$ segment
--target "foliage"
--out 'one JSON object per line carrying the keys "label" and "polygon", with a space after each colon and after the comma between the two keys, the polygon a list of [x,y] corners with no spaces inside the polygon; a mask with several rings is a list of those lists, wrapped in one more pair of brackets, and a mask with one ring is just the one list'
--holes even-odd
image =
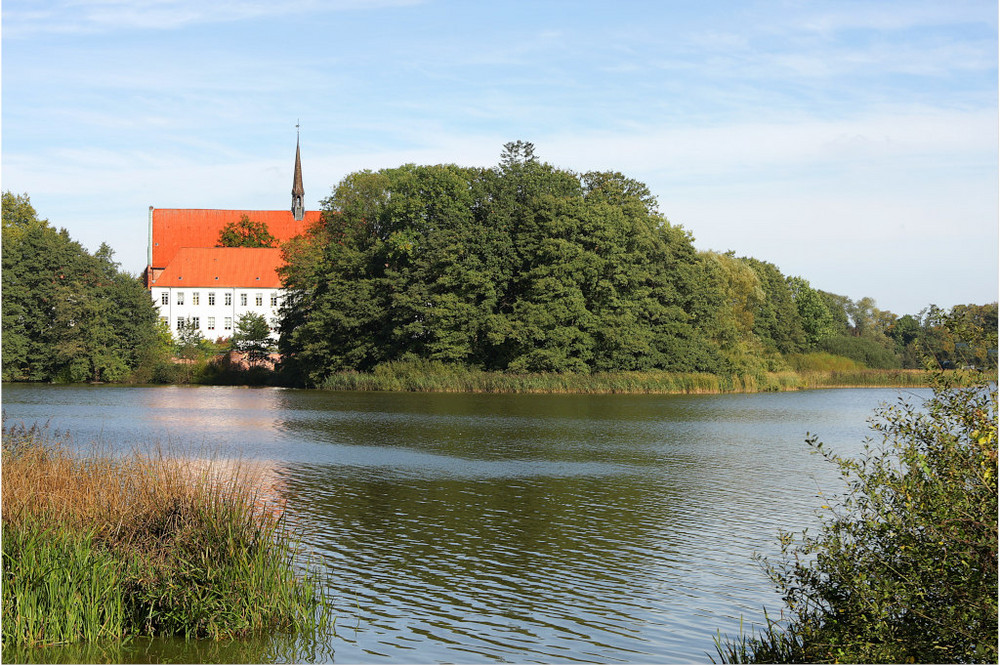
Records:
{"label": "foliage", "polygon": [[884,343],[870,336],[861,337],[846,335],[836,335],[827,337],[820,341],[816,348],[826,352],[854,360],[869,368],[878,369],[887,369],[898,368],[902,366],[902,362],[899,356],[895,353],[889,340],[883,337]]}
{"label": "foliage", "polygon": [[755,333],[755,317],[766,297],[759,275],[747,261],[735,258],[732,253],[721,254],[713,252],[703,252],[700,256],[706,279],[701,289],[703,295],[711,304],[711,315],[704,316],[702,328],[717,347],[721,356],[725,361],[724,371],[734,371],[762,376],[764,372],[775,367],[767,364],[768,355],[763,341]]}
{"label": "foliage", "polygon": [[765,348],[785,354],[795,353],[803,350],[806,341],[801,319],[788,281],[775,265],[752,258],[743,258],[743,260],[757,275],[764,296],[756,301],[754,311],[753,331]]}
{"label": "foliage", "polygon": [[793,354],[785,357],[792,369],[799,372],[820,371],[826,372],[831,371],[854,371],[863,369],[863,364],[849,358],[827,352],[809,352],[811,353]]}
{"label": "foliage", "polygon": [[276,238],[270,233],[266,223],[257,221],[251,221],[245,213],[238,222],[229,222],[220,232],[217,247],[248,247],[255,248],[276,247],[278,243]]}
{"label": "foliage", "polygon": [[259,363],[274,349],[274,343],[271,337],[271,330],[264,315],[253,312],[246,312],[237,319],[233,335],[230,340],[230,349],[247,354],[250,365]]}
{"label": "foliage", "polygon": [[185,321],[179,325],[174,346],[176,357],[193,361],[204,360],[215,351],[214,345],[203,337],[199,327],[191,321]]}
{"label": "foliage", "polygon": [[834,317],[827,304],[827,299],[823,297],[822,293],[813,289],[807,280],[800,277],[790,277],[788,283],[799,317],[805,338],[806,348],[816,348],[820,341],[835,334]]}
{"label": "foliage", "polygon": [[293,537],[271,505],[257,502],[261,478],[252,467],[216,465],[200,468],[182,460],[136,454],[129,457],[82,456],[46,436],[45,430],[3,427],[2,491],[3,517],[2,566],[4,622],[2,636],[5,658],[9,646],[36,646],[149,635],[222,638],[274,631],[316,630],[326,622],[328,607],[315,575],[301,576],[292,565],[299,552]]}
{"label": "foliage", "polygon": [[120,271],[109,246],[103,244],[93,256],[63,230],[58,231],[37,216],[27,196],[14,196],[7,192],[3,196],[2,288],[3,366],[2,376],[4,381],[124,381],[135,371],[156,342],[156,311],[147,292],[137,278]]}
{"label": "foliage", "polygon": [[868,441],[859,459],[844,458],[826,449],[813,437],[808,442],[841,472],[847,490],[816,536],[782,534],[782,558],[776,563],[764,560],[765,567],[785,598],[787,623],[769,620],[765,631],[718,645],[723,659],[769,662],[997,662],[997,383],[955,388],[941,375],[932,397],[919,407],[904,401],[881,408],[872,426],[882,440]]}
{"label": "foliage", "polygon": [[[721,374],[651,370],[627,372],[557,373],[548,372],[524,373],[485,371],[467,365],[422,359],[392,361],[378,365],[369,372],[345,371],[330,374],[319,387],[331,390],[500,393],[646,394],[690,394],[766,392],[835,387],[926,387],[932,383],[929,374],[921,370],[862,370],[852,361],[823,354],[809,354],[828,356],[840,366],[845,362],[848,369],[767,372],[763,374]],[[955,381],[966,381],[965,373],[956,373]],[[267,383],[270,377],[262,376],[259,383]]]}
{"label": "foliage", "polygon": [[[301,385],[321,385],[333,373],[368,372],[383,364],[421,359],[518,374],[671,371],[750,376],[763,385],[766,374],[790,369],[785,356],[826,350],[874,369],[919,368],[920,349],[932,345],[942,367],[983,366],[991,358],[989,343],[974,345],[946,326],[937,312],[911,329],[915,320],[878,309],[870,297],[857,300],[819,290],[800,277],[785,277],[775,265],[730,253],[696,252],[690,233],[666,221],[646,185],[616,172],[572,173],[539,161],[531,142],[506,143],[498,165],[490,169],[415,165],[349,174],[324,203],[324,218],[305,235],[283,246],[287,263],[282,275],[287,294],[279,323],[286,375]],[[972,310],[965,317],[971,328],[986,330],[997,309]]]}
{"label": "foliage", "polygon": [[705,330],[711,315],[698,291],[705,278],[689,235],[660,216],[646,187],[617,173],[573,174],[539,162],[530,143],[508,143],[499,166],[489,169],[413,165],[348,175],[324,204],[324,222],[285,249],[288,265],[283,274],[288,295],[281,323],[281,349],[292,369],[308,384],[317,385],[334,372],[371,369],[381,363],[418,358],[514,372],[579,372],[658,369],[711,372],[725,364]]}

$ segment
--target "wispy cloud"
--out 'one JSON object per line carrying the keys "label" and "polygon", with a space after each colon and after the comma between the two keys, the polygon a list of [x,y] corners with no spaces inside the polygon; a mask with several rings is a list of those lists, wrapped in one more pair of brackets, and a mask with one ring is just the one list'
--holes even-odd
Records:
{"label": "wispy cloud", "polygon": [[88,34],[137,30],[171,30],[201,24],[230,23],[276,16],[286,17],[297,14],[379,8],[417,4],[423,0],[281,0],[215,0],[211,2],[196,0],[51,0],[8,0],[3,4],[4,38],[19,38],[46,33],[61,34]]}
{"label": "wispy cloud", "polygon": [[[997,190],[997,7],[983,2],[900,0],[818,3],[795,0],[702,3],[490,2],[383,0],[221,0],[8,0],[3,3],[3,185],[29,193],[40,212],[93,248],[112,233],[125,265],[144,260],[146,206],[285,207],[297,119],[301,118],[307,195],[315,203],[348,172],[414,163],[496,164],[504,141],[533,140],[542,159],[574,171],[615,169],[649,184],[667,217],[693,230],[699,246],[754,255],[850,296],[873,295],[891,309],[908,297],[926,303],[928,295],[898,285],[883,294],[867,292],[872,273],[859,268],[855,282],[842,265],[867,261],[902,275],[915,262],[961,251],[957,240],[995,250]],[[954,293],[996,287],[996,252],[964,267],[961,279],[939,281]],[[959,296],[935,296],[940,305]]]}

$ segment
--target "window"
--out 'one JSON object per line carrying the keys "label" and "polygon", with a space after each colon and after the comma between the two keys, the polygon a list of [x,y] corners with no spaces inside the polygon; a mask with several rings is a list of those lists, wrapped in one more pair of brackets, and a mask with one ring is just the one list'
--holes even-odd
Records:
{"label": "window", "polygon": [[162,291],[160,301],[162,305],[169,305],[169,292],[167,291]]}
{"label": "window", "polygon": [[169,325],[168,322],[168,317],[162,316],[160,318],[159,316],[159,321],[164,324]]}
{"label": "window", "polygon": [[178,330],[180,330],[184,327],[185,321],[184,317],[178,317],[176,322],[176,326]]}
{"label": "window", "polygon": [[190,318],[190,324],[193,328],[198,329],[200,328],[200,318],[196,316]]}
{"label": "window", "polygon": [[224,296],[224,305],[227,306],[231,306],[232,304],[232,294],[230,293],[225,293]]}
{"label": "window", "polygon": [[227,330],[231,330],[232,328],[232,318],[230,317],[225,317],[224,320],[224,329]]}
{"label": "window", "polygon": [[247,294],[245,293],[241,293],[240,296],[240,305],[242,306],[246,306],[247,304]]}
{"label": "window", "polygon": [[200,292],[194,292],[192,293],[191,304],[194,306],[198,306],[200,303]]}
{"label": "window", "polygon": [[210,330],[215,330],[215,317],[207,317],[207,329]]}
{"label": "window", "polygon": [[209,292],[208,295],[208,305],[210,306],[214,306],[215,304],[215,293],[213,292]]}
{"label": "window", "polygon": [[263,302],[263,294],[259,293],[258,292],[255,296],[255,305],[259,307],[260,306],[262,306]]}
{"label": "window", "polygon": [[270,295],[270,303],[271,307],[274,307],[278,306],[278,296],[275,292]]}
{"label": "window", "polygon": [[179,290],[176,294],[176,304],[179,305],[183,305],[184,303],[184,292],[180,291]]}

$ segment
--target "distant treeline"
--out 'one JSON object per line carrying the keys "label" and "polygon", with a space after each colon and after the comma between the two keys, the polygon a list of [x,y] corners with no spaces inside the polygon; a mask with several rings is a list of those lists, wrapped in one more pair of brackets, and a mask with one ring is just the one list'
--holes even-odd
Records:
{"label": "distant treeline", "polygon": [[[278,323],[284,362],[279,379],[291,385],[321,386],[342,372],[369,372],[391,363],[425,361],[478,371],[529,374],[551,373],[676,372],[748,377],[763,386],[766,373],[826,369],[939,367],[996,366],[997,304],[957,306],[947,311],[932,305],[918,314],[901,316],[877,308],[869,297],[857,301],[813,288],[804,278],[784,276],[773,263],[695,249],[690,232],[669,223],[646,186],[617,172],[572,173],[538,161],[531,143],[507,143],[499,165],[492,168],[411,165],[347,175],[325,202],[322,222],[284,246],[288,264],[282,275],[288,294]],[[138,279],[120,271],[107,244],[93,254],[37,216],[26,195],[3,194],[3,381],[133,381],[212,380],[212,375],[191,369],[221,348],[183,329],[174,340]]]}

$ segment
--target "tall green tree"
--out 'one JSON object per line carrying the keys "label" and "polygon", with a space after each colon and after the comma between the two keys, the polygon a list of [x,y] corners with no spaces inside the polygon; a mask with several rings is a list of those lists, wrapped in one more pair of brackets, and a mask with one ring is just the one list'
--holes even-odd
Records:
{"label": "tall green tree", "polygon": [[764,301],[765,295],[759,276],[745,261],[736,258],[730,253],[702,252],[700,256],[705,271],[707,292],[714,301],[714,316],[705,322],[705,328],[727,362],[726,371],[761,372],[767,368],[763,365],[764,346],[754,332],[756,313]]}
{"label": "tall green tree", "polygon": [[804,334],[807,348],[816,349],[821,340],[836,334],[835,320],[828,307],[827,300],[821,293],[810,286],[808,281],[800,277],[789,277],[787,280],[798,312]]}
{"label": "tall green tree", "polygon": [[261,363],[274,349],[275,345],[271,335],[271,329],[266,319],[263,315],[253,312],[246,312],[236,320],[233,334],[230,339],[230,349],[246,354],[248,361],[252,365]]}
{"label": "tall green tree", "polygon": [[805,344],[805,335],[798,310],[789,284],[785,277],[774,264],[752,258],[742,258],[757,275],[765,297],[758,300],[754,315],[754,332],[766,348],[784,354],[801,352]]}
{"label": "tall green tree", "polygon": [[156,311],[147,292],[137,278],[120,271],[109,246],[103,245],[93,256],[71,239],[65,230],[58,231],[37,216],[27,197],[15,197],[8,194],[3,195],[4,215],[2,258],[3,303],[3,380],[36,381],[122,381],[129,377],[156,340]]}

